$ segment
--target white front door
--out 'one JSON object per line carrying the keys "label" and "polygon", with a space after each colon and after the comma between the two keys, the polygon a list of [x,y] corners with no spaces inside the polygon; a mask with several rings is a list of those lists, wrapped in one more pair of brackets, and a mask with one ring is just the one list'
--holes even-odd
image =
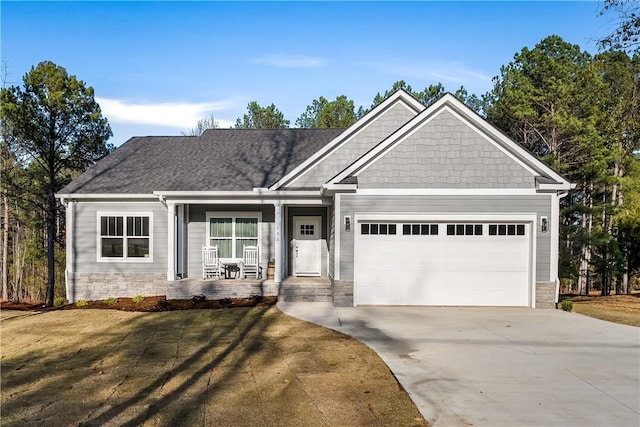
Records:
{"label": "white front door", "polygon": [[319,276],[321,272],[321,227],[322,221],[320,216],[293,216],[293,235],[294,243],[291,248],[292,252],[292,258],[293,274],[301,276],[307,275],[312,276]]}

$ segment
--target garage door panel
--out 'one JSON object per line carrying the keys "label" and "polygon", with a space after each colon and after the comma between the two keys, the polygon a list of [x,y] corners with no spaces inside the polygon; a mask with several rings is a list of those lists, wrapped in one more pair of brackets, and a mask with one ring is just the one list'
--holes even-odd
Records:
{"label": "garage door panel", "polygon": [[[440,224],[439,235],[413,235],[357,236],[356,255],[355,304],[392,305],[463,305],[529,306],[530,248],[530,236],[489,236],[486,224],[481,235],[446,235],[446,224]],[[402,230],[402,224],[397,224],[397,230]]]}

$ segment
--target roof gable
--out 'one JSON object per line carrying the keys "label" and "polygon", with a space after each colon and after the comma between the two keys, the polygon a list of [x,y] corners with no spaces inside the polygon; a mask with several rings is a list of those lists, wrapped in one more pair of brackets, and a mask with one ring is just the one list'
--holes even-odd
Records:
{"label": "roof gable", "polygon": [[270,189],[275,190],[282,188],[318,188],[331,177],[361,156],[425,108],[419,101],[403,90],[399,90],[377,106],[328,144],[273,185]]}
{"label": "roof gable", "polygon": [[328,181],[329,185],[338,184],[348,177],[357,175],[360,188],[528,188],[538,187],[539,183],[536,177],[543,176],[558,184],[553,189],[570,189],[571,184],[470,109],[451,94],[446,94],[441,99],[412,119],[390,136]]}

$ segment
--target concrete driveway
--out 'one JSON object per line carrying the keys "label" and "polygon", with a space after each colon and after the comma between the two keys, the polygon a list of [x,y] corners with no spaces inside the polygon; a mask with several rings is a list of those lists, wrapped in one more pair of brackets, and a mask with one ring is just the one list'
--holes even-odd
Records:
{"label": "concrete driveway", "polygon": [[640,426],[640,328],[616,324],[557,310],[540,310],[520,308],[371,307],[335,308],[329,303],[292,303],[282,302],[277,305],[286,313],[348,334],[364,342],[379,354],[400,381],[427,420],[434,426]]}

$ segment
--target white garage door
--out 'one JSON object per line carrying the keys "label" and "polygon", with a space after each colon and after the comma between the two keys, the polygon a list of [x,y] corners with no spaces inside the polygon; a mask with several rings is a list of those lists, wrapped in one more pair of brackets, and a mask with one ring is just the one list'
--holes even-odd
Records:
{"label": "white garage door", "polygon": [[443,222],[411,223],[375,221],[359,223],[356,231],[355,264],[355,287],[354,300],[356,305],[448,305],[471,306],[529,306],[530,257],[530,223],[482,223],[478,222],[450,223]]}

